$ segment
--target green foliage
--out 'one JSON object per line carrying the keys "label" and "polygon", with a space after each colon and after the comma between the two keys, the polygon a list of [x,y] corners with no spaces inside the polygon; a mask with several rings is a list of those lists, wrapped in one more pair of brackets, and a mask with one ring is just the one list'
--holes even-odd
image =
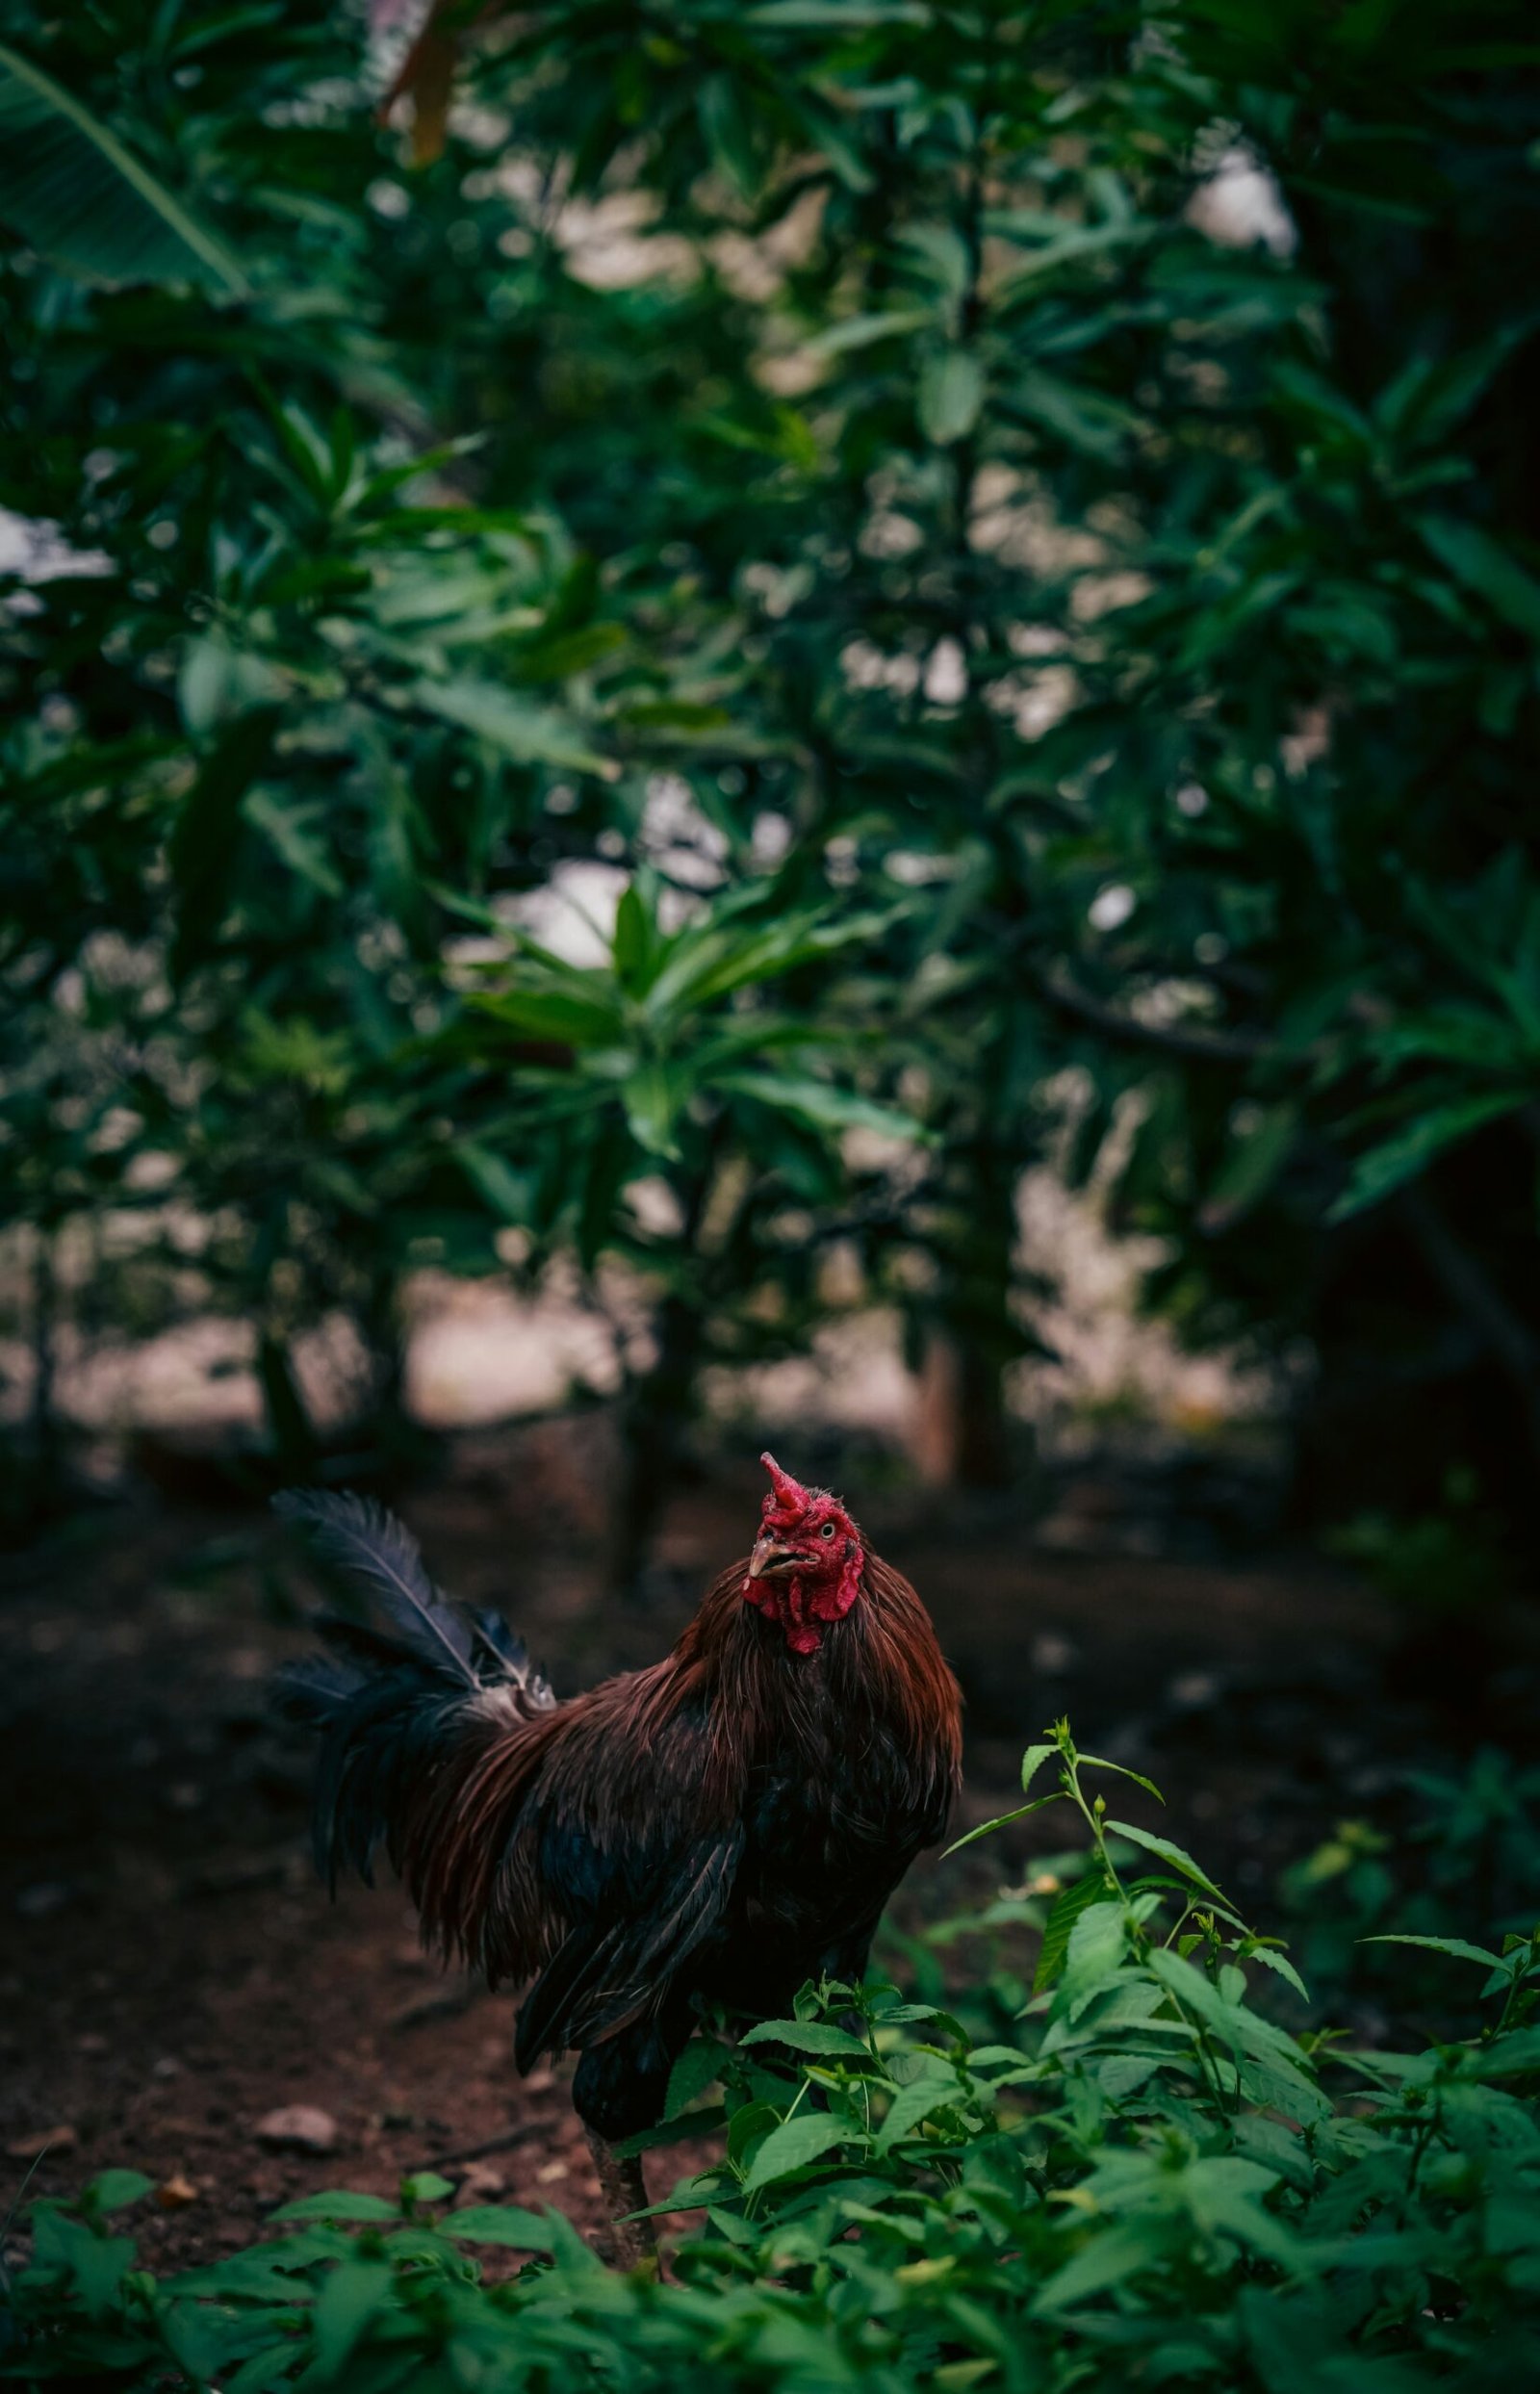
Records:
{"label": "green foliage", "polygon": [[1468,1469],[1452,1465],[1446,1476],[1441,1508],[1407,1520],[1373,1511],[1343,1525],[1327,1541],[1331,1551],[1362,1565],[1394,1598],[1432,1614],[1458,1614],[1503,1594],[1512,1575],[1503,1548],[1502,1523],[1480,1506],[1475,1475]]}
{"label": "green foliage", "polygon": [[209,282],[234,293],[243,288],[239,268],[98,119],[25,58],[0,43],[0,213],[39,253],[90,280],[131,282]]}
{"label": "green foliage", "polygon": [[1470,2007],[1456,2008],[1449,1971],[1411,1962],[1404,1951],[1380,1951],[1391,1924],[1425,1941],[1436,1937],[1455,1912],[1470,1925],[1489,1921],[1499,1932],[1517,1934],[1528,1923],[1540,1901],[1540,1773],[1495,1748],[1482,1746],[1463,1768],[1419,1769],[1405,1773],[1392,1836],[1389,1828],[1361,1818],[1345,1818],[1317,1848],[1284,1872],[1279,1889],[1310,1985],[1335,2005],[1355,1999],[1401,2010],[1414,2001],[1441,2017],[1475,2025]]}
{"label": "green foliage", "polygon": [[[1476,2036],[1410,2051],[1354,2051],[1322,2032],[1290,2035],[1271,2017],[1282,1948],[1246,1928],[1180,1846],[1158,1840],[1159,1870],[1134,1876],[1085,1783],[1091,1769],[1062,1722],[1049,1735],[1058,1792],[1090,1833],[1089,1866],[1054,1906],[1038,1988],[1004,2036],[973,2036],[954,2011],[878,1983],[805,1989],[794,2017],[686,2053],[672,2106],[685,2130],[707,2124],[700,2099],[719,2073],[729,2097],[723,2159],[659,2205],[699,2214],[664,2282],[606,2273],[559,2214],[497,2207],[443,2211],[444,2181],[408,2181],[398,2204],[346,2193],[316,2195],[276,2214],[277,2236],[165,2281],[140,2270],[116,2216],[147,2190],[131,2173],[109,2174],[76,2204],[35,2204],[32,2257],[12,2281],[12,2380],[249,2387],[333,2382],[349,2394],[434,2380],[499,2387],[638,2386],[1105,2388],[1148,2383],[1287,2394],[1296,2388],[1521,2383],[1535,2370],[1540,2133],[1536,2105],[1540,1931],[1487,1949],[1437,1935],[1396,1942],[1436,1950],[1438,1968],[1477,1971],[1487,2019]],[[511,2278],[478,2257],[502,2247],[529,2257]]]}
{"label": "green foliage", "polygon": [[[290,1471],[315,1458],[290,1350],[299,1329],[341,1309],[360,1329],[374,1377],[359,1401],[388,1429],[399,1374],[396,1292],[414,1265],[494,1271],[510,1228],[540,1260],[565,1244],[590,1269],[603,1249],[635,1244],[628,1189],[661,1168],[685,1176],[689,1219],[755,1149],[754,1204],[844,1198],[840,1140],[853,1126],[908,1139],[910,1120],[880,1104],[873,993],[850,997],[846,964],[881,928],[800,868],[756,867],[746,842],[705,889],[641,877],[619,911],[613,1042],[574,1035],[573,967],[516,934],[520,905],[578,862],[633,873],[653,778],[693,714],[621,573],[604,572],[544,502],[511,505],[489,488],[475,436],[433,440],[416,374],[442,352],[435,295],[423,287],[412,330],[378,331],[401,289],[387,222],[365,199],[383,154],[350,24],[318,30],[309,12],[270,7],[204,21],[132,7],[50,33],[50,64],[101,106],[70,121],[181,222],[146,163],[174,151],[190,210],[228,224],[251,279],[244,303],[179,287],[176,258],[133,241],[129,201],[62,165],[101,276],[161,288],[90,289],[27,213],[13,214],[39,252],[11,251],[0,287],[9,322],[5,502],[62,544],[62,570],[14,593],[0,615],[9,728],[4,748],[0,1210],[34,1230],[41,1288],[57,1233],[83,1219],[118,1243],[141,1327],[191,1298],[249,1319],[273,1438]],[[751,1239],[706,1279],[739,1300],[757,1285]]]}

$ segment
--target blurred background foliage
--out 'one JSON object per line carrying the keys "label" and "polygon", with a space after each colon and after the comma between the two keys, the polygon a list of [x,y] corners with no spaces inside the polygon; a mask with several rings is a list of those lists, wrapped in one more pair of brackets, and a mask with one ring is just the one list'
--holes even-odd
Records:
{"label": "blurred background foliage", "polygon": [[[1540,853],[1535,793],[1540,641],[1540,74],[1532,23],[1503,0],[579,0],[518,10],[103,1],[57,14],[0,5],[4,520],[0,1216],[10,1226],[12,1326],[31,1359],[12,1435],[12,1510],[30,1512],[66,1472],[50,1387],[68,1241],[71,1308],[142,1329],[211,1303],[250,1325],[270,1467],[292,1474],[411,1454],[401,1389],[402,1290],[411,1273],[570,1274],[618,1329],[628,1456],[616,1567],[633,1577],[712,1363],[801,1351],[847,1282],[897,1308],[951,1393],[943,1469],[977,1486],[1020,1479],[1010,1376],[1040,1336],[1017,1225],[1020,1175],[1051,1149],[1072,1175],[1111,1170],[1116,1222],[1161,1242],[1146,1294],[1183,1335],[1279,1360],[1296,1512],[1397,1557],[1471,1546],[1439,1495],[1451,1481],[1498,1574],[1540,1454]],[[317,1429],[293,1360],[303,1328],[341,1312],[366,1358],[345,1436]]]}

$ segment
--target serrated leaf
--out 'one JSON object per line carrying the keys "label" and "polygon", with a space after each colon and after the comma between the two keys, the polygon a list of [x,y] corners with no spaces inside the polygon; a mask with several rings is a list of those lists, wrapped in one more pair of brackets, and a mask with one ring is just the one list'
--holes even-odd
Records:
{"label": "serrated leaf", "polygon": [[982,1838],[1027,1816],[1054,1803],[1068,1800],[1061,1790],[1035,1798],[1031,1802],[979,1824],[950,1844],[941,1855],[943,1860]]}
{"label": "serrated leaf", "polygon": [[745,2193],[751,2193],[820,2158],[857,2134],[851,2123],[827,2114],[802,2114],[781,2123],[759,2148],[744,2182]]}
{"label": "serrated leaf", "polygon": [[1106,1902],[1114,1891],[1099,1865],[1060,1892],[1049,1914],[1033,1980],[1033,1993],[1040,1993],[1054,1986],[1064,1970],[1074,1927],[1081,1915],[1095,1904]]}
{"label": "serrated leaf", "polygon": [[1502,1958],[1488,1949],[1479,1947],[1462,1940],[1424,1935],[1383,1933],[1360,1939],[1359,1943],[1370,1944],[1386,1943],[1430,1950],[1454,1958],[1467,1960],[1489,1969],[1503,1969]]}
{"label": "serrated leaf", "polygon": [[724,2063],[728,2058],[727,2048],[710,2037],[697,2036],[692,2039],[675,2063],[670,2075],[663,2116],[665,2122],[672,2122],[684,2112],[719,2079]]}
{"label": "serrated leaf", "polygon": [[1270,1945],[1259,1944],[1247,1948],[1244,1955],[1245,1960],[1258,1962],[1284,1980],[1306,2003],[1310,2001],[1309,1991],[1299,1972],[1287,1954]]}
{"label": "serrated leaf", "polygon": [[1226,1901],[1223,1892],[1188,1853],[1173,1841],[1140,1827],[1117,1820],[1109,1819],[1105,1824],[1106,1830],[1155,1855],[1220,1902]]}
{"label": "serrated leaf", "polygon": [[1165,1799],[1160,1789],[1149,1778],[1130,1767],[1092,1754],[1081,1753],[1078,1758],[1082,1764],[1089,1764],[1122,1776],[1139,1785],[1164,1806]]}
{"label": "serrated leaf", "polygon": [[870,2049],[863,2040],[829,2021],[777,2021],[757,2023],[739,2039],[741,2048],[768,2043],[783,2045],[795,2051],[816,2054],[855,2056],[863,2060],[870,2060]]}
{"label": "serrated leaf", "polygon": [[916,2130],[934,2112],[958,2105],[966,2098],[954,2073],[934,2069],[923,2077],[899,2090],[882,2125],[879,2141],[880,2149],[886,2151]]}
{"label": "serrated leaf", "polygon": [[1060,1751],[1053,1743],[1040,1743],[1030,1746],[1023,1755],[1020,1776],[1020,1782],[1023,1794],[1029,1790],[1033,1780],[1043,1763]]}

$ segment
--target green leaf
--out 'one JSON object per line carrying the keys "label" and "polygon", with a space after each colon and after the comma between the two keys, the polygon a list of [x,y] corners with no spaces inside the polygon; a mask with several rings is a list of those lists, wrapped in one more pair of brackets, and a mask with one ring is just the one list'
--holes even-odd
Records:
{"label": "green leaf", "polygon": [[1055,1743],[1039,1743],[1029,1747],[1023,1755],[1020,1775],[1020,1783],[1023,1793],[1029,1791],[1033,1780],[1043,1763],[1061,1751]]}
{"label": "green leaf", "polygon": [[672,2122],[687,2111],[710,2086],[716,2083],[729,2057],[728,2049],[712,2038],[695,2036],[676,2061],[670,2075],[664,2116],[665,2122]]}
{"label": "green leaf", "polygon": [[480,2206],[450,2213],[440,2223],[440,2232],[457,2241],[488,2244],[533,2252],[553,2252],[557,2248],[558,2226],[551,2213],[542,2216],[517,2206]]}
{"label": "green leaf", "polygon": [[899,2090],[883,2123],[879,2142],[881,2150],[888,2151],[903,2139],[910,2136],[936,2111],[956,2106],[963,2100],[963,2091],[954,2072],[934,2067],[925,2076]]}
{"label": "green leaf", "polygon": [[377,2314],[389,2300],[393,2285],[393,2271],[385,2259],[350,2255],[343,2259],[322,2282],[311,2313],[313,2366],[319,2377],[335,2376]]}
{"label": "green leaf", "polygon": [[1452,1101],[1417,1117],[1399,1133],[1369,1151],[1356,1162],[1348,1188],[1329,1209],[1326,1220],[1341,1223],[1378,1201],[1418,1176],[1437,1155],[1501,1117],[1517,1111],[1530,1101],[1531,1093],[1523,1087]]}
{"label": "green leaf", "polygon": [[1156,1785],[1147,1777],[1129,1767],[1091,1754],[1080,1753],[1079,1760],[1082,1764],[1089,1764],[1124,1777],[1137,1784],[1164,1806],[1165,1798]]}
{"label": "green leaf", "polygon": [[928,360],[920,375],[917,405],[920,426],[933,445],[945,448],[966,438],[975,429],[983,406],[986,387],[983,369],[974,351],[953,348],[938,359]]}
{"label": "green leaf", "polygon": [[908,334],[926,327],[935,320],[930,309],[896,310],[859,315],[838,321],[806,346],[813,356],[830,357],[865,348],[886,339]]}
{"label": "green leaf", "polygon": [[1027,1816],[1054,1803],[1069,1800],[1061,1789],[1040,1797],[1002,1815],[995,1816],[978,1825],[951,1843],[943,1852],[942,1860],[980,1839]]}
{"label": "green leaf", "polygon": [[1159,2270],[1162,2257],[1161,2248],[1145,2223],[1116,2223],[1098,2227],[1082,2248],[1043,2283],[1031,2306],[1037,2312],[1054,2311],[1117,2286],[1141,2271]]}
{"label": "green leaf", "polygon": [[1015,411],[1059,436],[1074,450],[1110,461],[1119,455],[1129,433],[1139,427],[1139,419],[1128,409],[1085,385],[1075,384],[1037,367],[1023,372],[1009,387],[1009,399]]}
{"label": "green leaf", "polygon": [[1070,1931],[1054,2008],[1065,2008],[1072,2019],[1079,2016],[1091,1996],[1118,1974],[1128,1948],[1128,1916],[1120,1899],[1111,1899],[1089,1904],[1076,1914]]}
{"label": "green leaf", "polygon": [[419,708],[474,734],[509,759],[522,764],[539,764],[611,780],[618,778],[619,766],[591,749],[569,717],[554,709],[537,706],[502,684],[468,678],[445,682],[421,681],[412,685],[408,695]]}
{"label": "green leaf", "polygon": [[933,11],[920,0],[761,0],[746,13],[749,22],[761,28],[788,31],[834,31],[884,30],[904,25],[929,29]]}
{"label": "green leaf", "polygon": [[321,2220],[367,2222],[398,2221],[400,2217],[399,2205],[379,2196],[346,2190],[332,2190],[306,2196],[283,2205],[269,2215],[273,2221],[299,2221]]}
{"label": "green leaf", "polygon": [[1297,1146],[1299,1130],[1299,1108],[1291,1102],[1261,1109],[1250,1127],[1236,1135],[1199,1210],[1199,1227],[1213,1236],[1234,1227],[1268,1195]]}
{"label": "green leaf", "polygon": [[114,284],[190,283],[243,296],[248,288],[237,260],[94,115],[38,66],[8,45],[0,44],[0,218],[55,267],[90,281]]}
{"label": "green leaf", "polygon": [[155,2181],[143,2173],[125,2169],[110,2169],[99,2174],[86,2190],[87,2201],[97,2210],[106,2213],[132,2205],[153,2191]]}
{"label": "green leaf", "polygon": [[759,2148],[744,2182],[744,2191],[749,2194],[816,2160],[858,2134],[851,2122],[826,2114],[801,2114],[783,2122],[771,2131]]}
{"label": "green leaf", "polygon": [[682,1095],[674,1073],[661,1062],[651,1062],[629,1075],[623,1084],[621,1094],[629,1126],[637,1144],[649,1152],[668,1161],[677,1161],[680,1153],[675,1128]]}
{"label": "green leaf", "polygon": [[1358,1940],[1363,1944],[1388,1943],[1429,1950],[1480,1965],[1489,1969],[1505,1968],[1502,1958],[1488,1949],[1476,1946],[1465,1941],[1433,1936],[1392,1933],[1382,1933]]}
{"label": "green leaf", "polygon": [[612,952],[617,976],[628,991],[639,993],[645,986],[645,974],[652,949],[652,926],[641,898],[634,885],[629,885],[624,891],[618,904]]}
{"label": "green leaf", "polygon": [[184,724],[195,739],[205,739],[228,722],[255,708],[274,705],[284,694],[284,681],[266,659],[250,650],[235,646],[226,635],[191,638],[183,648],[177,682],[178,704]]}
{"label": "green leaf", "polygon": [[928,1137],[923,1127],[911,1117],[852,1091],[808,1076],[763,1072],[732,1072],[718,1076],[715,1086],[726,1093],[750,1097],[823,1131],[864,1127],[886,1137],[916,1143]]}
{"label": "green leaf", "polygon": [[883,916],[851,916],[836,924],[794,918],[756,928],[705,928],[678,936],[647,996],[647,1012],[655,1017],[702,1007],[740,990],[761,986],[806,965],[832,957],[845,948],[870,940],[883,926]]}
{"label": "green leaf", "polygon": [[1062,1890],[1056,1898],[1048,1918],[1033,1981],[1034,1993],[1040,1993],[1052,1987],[1062,1975],[1068,1953],[1071,1936],[1079,1918],[1096,1904],[1106,1903],[1114,1892],[1099,1863],[1083,1877]]}
{"label": "green leaf", "polygon": [[870,2060],[869,2048],[863,2040],[829,2021],[777,2021],[757,2023],[744,2034],[739,2043],[742,2047],[768,2043],[782,2045],[795,2051],[814,2054],[854,2056],[862,2060]]}
{"label": "green leaf", "polygon": [[1258,1962],[1284,1980],[1304,2001],[1310,2002],[1308,1988],[1289,1956],[1273,1945],[1266,1944],[1246,1944],[1244,1950],[1244,1960]]}
{"label": "green leaf", "polygon": [[1493,536],[1476,525],[1452,517],[1429,515],[1418,519],[1417,528],[1426,545],[1455,578],[1481,597],[1501,617],[1535,642],[1540,642],[1540,583]]}
{"label": "green leaf", "polygon": [[473,1140],[457,1141],[451,1151],[474,1188],[492,1213],[504,1223],[516,1224],[527,1223],[530,1209],[530,1188],[527,1179],[502,1158]]}
{"label": "green leaf", "polygon": [[1222,1892],[1183,1848],[1172,1841],[1140,1827],[1117,1820],[1108,1819],[1104,1825],[1108,1833],[1124,1839],[1164,1861],[1220,1902],[1226,1901]]}
{"label": "green leaf", "polygon": [[264,789],[249,790],[242,804],[243,818],[265,837],[290,872],[327,898],[342,898],[346,885],[328,859],[323,844],[309,826],[324,817],[324,810],[319,804],[288,808]]}
{"label": "green leaf", "polygon": [[622,1038],[621,1011],[609,999],[598,975],[591,975],[595,994],[575,992],[569,988],[556,990],[511,988],[472,999],[473,1007],[534,1041],[551,1042],[582,1049],[612,1046]]}

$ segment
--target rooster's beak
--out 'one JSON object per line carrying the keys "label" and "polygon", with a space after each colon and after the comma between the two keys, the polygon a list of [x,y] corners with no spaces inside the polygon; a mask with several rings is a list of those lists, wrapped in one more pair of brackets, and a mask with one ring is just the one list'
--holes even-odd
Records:
{"label": "rooster's beak", "polygon": [[762,1535],[755,1542],[748,1567],[748,1575],[751,1580],[761,1578],[781,1567],[797,1562],[800,1558],[793,1550],[783,1546],[768,1535]]}

